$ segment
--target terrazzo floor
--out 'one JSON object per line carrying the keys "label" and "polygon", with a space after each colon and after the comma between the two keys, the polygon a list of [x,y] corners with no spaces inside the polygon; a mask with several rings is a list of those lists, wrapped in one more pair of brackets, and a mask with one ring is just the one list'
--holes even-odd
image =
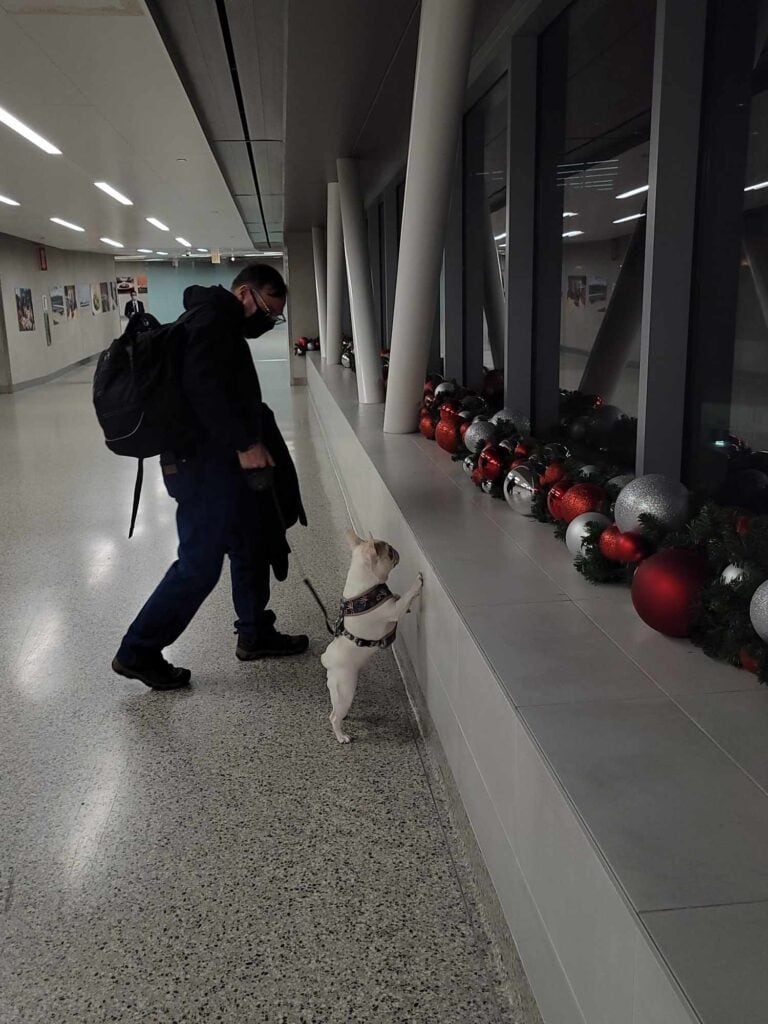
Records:
{"label": "terrazzo floor", "polygon": [[[235,661],[227,574],[169,657],[194,671],[190,691],[160,694],[112,675],[108,666],[124,628],[174,556],[173,506],[155,469],[148,475],[136,537],[126,540],[134,468],[104,450],[90,404],[91,367],[81,367],[48,384],[0,398],[0,513],[2,544],[0,602],[0,1023],[205,1022],[311,1024],[505,1024],[519,1019],[474,902],[433,770],[420,741],[392,655],[380,654],[368,670],[348,723],[355,742],[340,748],[329,732],[324,674],[317,659],[325,643],[322,621],[296,575],[275,590],[273,603],[281,629],[311,633],[311,653],[294,661],[245,665]],[[331,604],[338,598],[347,566],[346,508],[304,389],[288,389],[284,337],[276,336],[256,349],[264,390],[296,455],[311,525],[292,537],[307,571]]]}

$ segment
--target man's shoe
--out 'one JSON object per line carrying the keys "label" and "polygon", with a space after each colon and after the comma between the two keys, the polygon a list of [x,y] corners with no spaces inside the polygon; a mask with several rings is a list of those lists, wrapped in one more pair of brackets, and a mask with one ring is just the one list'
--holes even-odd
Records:
{"label": "man's shoe", "polygon": [[309,647],[309,638],[305,635],[290,636],[270,629],[267,634],[256,640],[251,641],[239,635],[236,651],[237,658],[242,661],[247,661],[298,655],[304,653]]}
{"label": "man's shoe", "polygon": [[126,678],[139,680],[152,689],[161,690],[169,690],[181,688],[189,685],[191,678],[191,671],[185,668],[175,667],[159,654],[137,661],[134,665],[128,666],[119,661],[117,655],[112,662],[112,669],[118,674]]}

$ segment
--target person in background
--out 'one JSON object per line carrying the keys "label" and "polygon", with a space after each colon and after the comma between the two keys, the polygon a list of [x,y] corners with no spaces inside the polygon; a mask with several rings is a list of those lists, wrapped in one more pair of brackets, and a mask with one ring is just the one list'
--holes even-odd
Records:
{"label": "person in background", "polygon": [[229,556],[237,639],[236,656],[244,661],[300,654],[308,649],[307,635],[290,636],[276,631],[274,613],[267,609],[270,596],[270,537],[255,512],[254,497],[244,473],[276,465],[264,442],[270,414],[262,405],[260,384],[246,338],[257,338],[281,322],[288,291],[280,274],[269,265],[254,263],[241,270],[230,288],[193,286],[184,291],[185,323],[181,387],[195,420],[197,436],[189,451],[167,453],[160,459],[166,488],[177,503],[178,557],[125,634],[111,667],[118,675],[140,680],[153,689],[168,690],[189,684],[191,671],[173,666],[162,655],[163,649],[178,639],[219,580],[225,554]]}
{"label": "person in background", "polygon": [[130,299],[126,304],[124,312],[125,317],[128,318],[137,313],[145,313],[145,307],[144,303],[138,300],[136,290],[133,288],[130,292]]}

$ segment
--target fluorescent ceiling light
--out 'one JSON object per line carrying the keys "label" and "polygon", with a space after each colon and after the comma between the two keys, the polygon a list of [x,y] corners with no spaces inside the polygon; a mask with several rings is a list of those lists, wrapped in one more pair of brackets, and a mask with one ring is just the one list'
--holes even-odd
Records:
{"label": "fluorescent ceiling light", "polygon": [[633,189],[618,195],[617,194],[615,198],[620,200],[632,197],[643,193],[649,191],[649,185],[645,185],[640,187]]}
{"label": "fluorescent ceiling light", "polygon": [[122,204],[128,206],[133,205],[132,201],[105,182],[94,182],[95,186]]}
{"label": "fluorescent ceiling light", "polygon": [[159,256],[167,256],[170,254],[166,252],[156,251],[156,255]]}
{"label": "fluorescent ceiling light", "polygon": [[177,236],[175,240],[181,245],[191,249],[191,243],[182,237]]}
{"label": "fluorescent ceiling light", "polygon": [[744,189],[745,192],[760,190],[768,187],[768,181],[763,181],[749,186]]}
{"label": "fluorescent ceiling light", "polygon": [[20,204],[16,201],[10,198],[0,195],[0,203],[6,204],[6,205],[18,207]]}
{"label": "fluorescent ceiling light", "polygon": [[157,219],[153,217],[147,217],[146,219],[148,223],[152,224],[154,226],[163,231],[170,231],[169,227]]}
{"label": "fluorescent ceiling light", "polygon": [[2,107],[0,107],[0,123],[4,124],[49,154],[54,155],[61,155],[61,151]]}
{"label": "fluorescent ceiling light", "polygon": [[506,232],[501,233],[501,234],[494,236],[494,240],[498,241],[502,239],[506,238]]}
{"label": "fluorescent ceiling light", "polygon": [[197,252],[202,253],[207,253],[210,251],[207,249],[203,248],[199,248],[198,247]]}
{"label": "fluorescent ceiling light", "polygon": [[136,250],[138,253],[147,254],[152,254],[154,250],[150,250],[145,248],[140,248]]}
{"label": "fluorescent ceiling light", "polygon": [[613,221],[614,224],[620,224],[626,222],[635,220],[640,219],[647,215],[644,213],[638,213],[638,214],[627,216]]}
{"label": "fluorescent ceiling light", "polygon": [[80,232],[84,232],[86,230],[84,228],[62,219],[57,217],[51,217],[50,219],[52,222],[67,228],[74,231]]}
{"label": "fluorescent ceiling light", "polygon": [[101,237],[100,240],[102,242],[116,248],[124,248],[124,244],[106,237]]}
{"label": "fluorescent ceiling light", "polygon": [[562,237],[565,238],[575,237],[584,234],[584,232],[580,230],[573,230],[571,231],[563,232]]}
{"label": "fluorescent ceiling light", "polygon": [[567,211],[563,213],[563,218],[571,218],[579,215],[575,212]]}

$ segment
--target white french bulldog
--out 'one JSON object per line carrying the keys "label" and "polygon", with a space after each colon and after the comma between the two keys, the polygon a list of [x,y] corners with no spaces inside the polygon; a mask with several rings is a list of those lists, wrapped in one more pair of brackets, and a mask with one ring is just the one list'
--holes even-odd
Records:
{"label": "white french bulldog", "polygon": [[327,682],[332,704],[330,721],[338,743],[350,743],[350,737],[340,728],[352,704],[360,671],[377,650],[389,647],[394,640],[398,623],[422,589],[423,579],[421,574],[403,597],[392,594],[385,582],[399,561],[399,555],[387,542],[376,541],[370,533],[367,541],[360,538],[352,529],[346,531],[347,542],[352,550],[352,560],[344,589],[335,636],[320,658],[327,671]]}

